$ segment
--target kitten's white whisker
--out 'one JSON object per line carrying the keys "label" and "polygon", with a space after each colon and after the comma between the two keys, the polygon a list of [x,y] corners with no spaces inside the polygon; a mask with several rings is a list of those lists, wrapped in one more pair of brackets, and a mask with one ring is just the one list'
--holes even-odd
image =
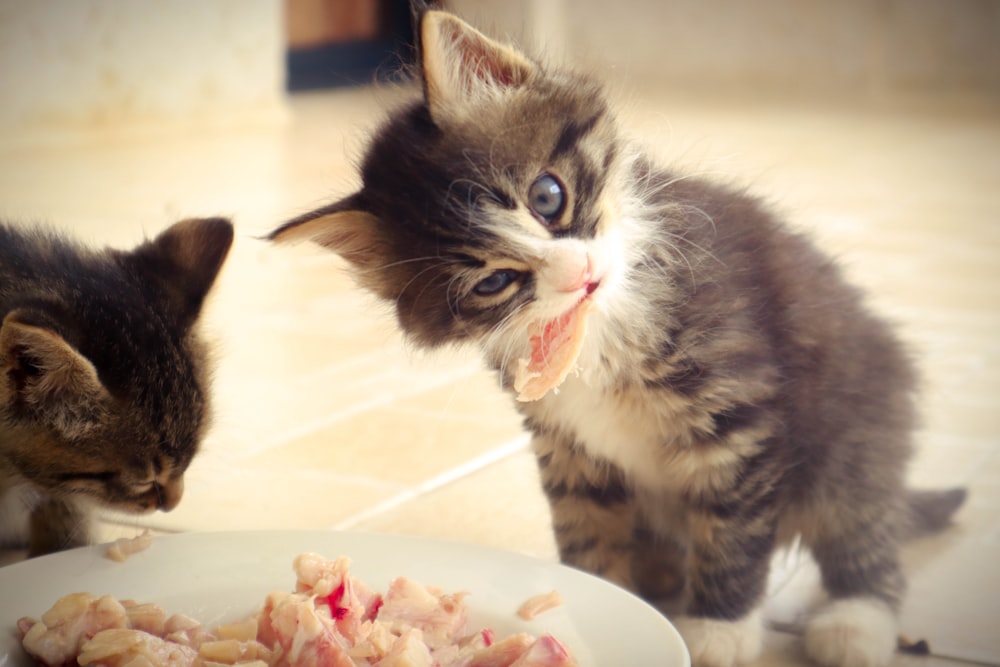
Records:
{"label": "kitten's white whisker", "polygon": [[515,318],[530,304],[527,302],[520,304],[495,325],[483,342],[483,350],[491,351],[499,347],[495,342],[499,340],[504,343],[505,350],[499,356],[498,363],[501,381],[506,375],[507,368],[512,358],[515,354],[516,340],[509,335],[509,331],[516,328]]}
{"label": "kitten's white whisker", "polygon": [[388,269],[409,264],[442,259],[440,256],[422,256],[420,257],[409,258],[383,264],[366,269],[356,268],[352,268],[352,274],[357,275],[377,274]]}

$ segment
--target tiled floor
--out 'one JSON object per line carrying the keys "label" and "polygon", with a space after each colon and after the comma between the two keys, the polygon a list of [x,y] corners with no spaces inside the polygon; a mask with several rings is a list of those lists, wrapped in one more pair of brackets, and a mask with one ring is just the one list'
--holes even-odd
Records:
{"label": "tiled floor", "polygon": [[[239,237],[207,315],[207,327],[217,341],[216,424],[188,475],[186,500],[172,514],[108,520],[107,537],[149,525],[161,531],[294,527],[405,532],[474,542],[553,559],[555,550],[534,465],[516,413],[474,356],[460,353],[426,355],[405,346],[386,308],[355,289],[336,258],[308,248],[272,248],[255,238],[281,221],[346,191],[355,184],[352,163],[383,103],[398,97],[395,91],[362,89],[295,97],[288,126],[218,128],[127,137],[108,135],[38,143],[0,136],[0,216],[54,222],[96,242],[126,246],[184,216],[223,214],[235,218]],[[843,259],[853,279],[871,289],[871,301],[897,321],[925,371],[923,448],[911,472],[915,483],[937,486],[968,484],[973,495],[948,533],[913,545],[906,556],[912,591],[902,616],[905,634],[929,639],[936,658],[899,657],[894,664],[941,667],[971,661],[1000,665],[1000,122],[996,109],[950,104],[880,106],[777,104],[728,99],[705,100],[633,88],[624,117],[655,153],[695,170],[752,185]],[[794,554],[777,562],[769,613],[773,626],[761,666],[806,665],[794,632],[805,604],[815,592],[815,574],[805,559]]]}

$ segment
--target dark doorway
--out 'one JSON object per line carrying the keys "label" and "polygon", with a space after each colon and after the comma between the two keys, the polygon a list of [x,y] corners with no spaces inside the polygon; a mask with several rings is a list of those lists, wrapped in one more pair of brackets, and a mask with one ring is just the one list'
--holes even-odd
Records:
{"label": "dark doorway", "polygon": [[287,51],[287,90],[298,91],[348,86],[406,78],[407,65],[412,62],[414,41],[408,0],[285,0]]}

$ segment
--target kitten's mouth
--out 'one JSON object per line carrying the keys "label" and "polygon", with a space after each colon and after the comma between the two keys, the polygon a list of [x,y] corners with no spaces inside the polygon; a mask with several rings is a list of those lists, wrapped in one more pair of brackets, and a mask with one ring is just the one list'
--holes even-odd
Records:
{"label": "kitten's mouth", "polygon": [[600,280],[586,283],[585,293],[575,305],[563,314],[551,320],[533,322],[528,327],[530,357],[519,359],[514,381],[514,386],[519,401],[534,401],[543,397],[551,390],[556,390],[574,368],[586,333],[587,316],[593,303],[591,296],[600,285]]}

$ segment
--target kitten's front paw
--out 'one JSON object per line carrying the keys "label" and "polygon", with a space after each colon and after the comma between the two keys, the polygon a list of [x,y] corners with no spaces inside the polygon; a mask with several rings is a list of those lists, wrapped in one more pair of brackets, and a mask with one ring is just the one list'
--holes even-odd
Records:
{"label": "kitten's front paw", "polygon": [[805,650],[813,660],[828,667],[881,667],[888,664],[892,658],[896,646],[897,628],[895,615],[885,603],[873,598],[852,598],[833,601],[808,622],[805,637]]}
{"label": "kitten's front paw", "polygon": [[736,667],[753,661],[760,655],[763,641],[763,627],[759,612],[755,611],[740,620],[732,621],[704,618],[682,617],[672,619],[675,626],[681,634],[691,655],[693,667]]}

